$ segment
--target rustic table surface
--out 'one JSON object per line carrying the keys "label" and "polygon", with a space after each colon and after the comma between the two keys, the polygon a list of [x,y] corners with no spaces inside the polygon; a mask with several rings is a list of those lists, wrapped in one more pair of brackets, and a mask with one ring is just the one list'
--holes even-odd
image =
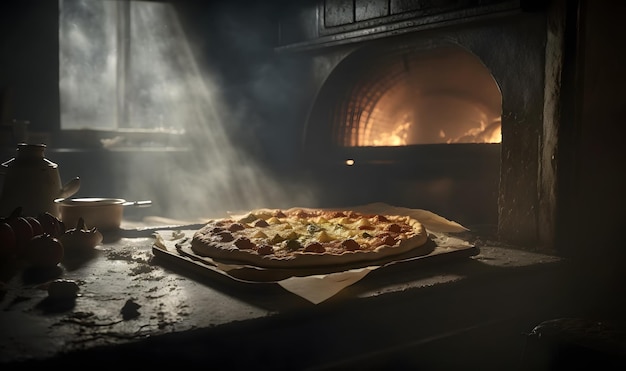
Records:
{"label": "rustic table surface", "polygon": [[[510,248],[482,246],[478,255],[436,264],[375,271],[322,303],[314,304],[272,283],[255,284],[243,283],[225,277],[205,276],[154,256],[153,249],[154,237],[144,231],[137,233],[130,232],[108,237],[90,254],[66,258],[60,266],[51,270],[19,269],[6,277],[0,298],[0,359],[1,363],[60,362],[67,364],[84,360],[113,363],[128,353],[158,362],[174,359],[206,361],[207,356],[215,362],[243,363],[261,359],[273,365],[320,366],[347,359],[356,359],[383,349],[388,352],[435,337],[480,324],[493,324],[520,311],[528,301],[542,301],[540,292],[529,294],[532,284],[528,277],[540,281],[551,280],[561,260],[553,256]],[[48,296],[47,284],[56,279],[72,280],[80,286],[78,296],[70,299],[54,300]]]}

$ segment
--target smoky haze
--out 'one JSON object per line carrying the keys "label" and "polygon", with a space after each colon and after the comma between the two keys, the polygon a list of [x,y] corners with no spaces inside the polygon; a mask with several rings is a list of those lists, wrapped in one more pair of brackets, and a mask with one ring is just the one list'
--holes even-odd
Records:
{"label": "smoky haze", "polygon": [[[129,158],[124,164],[126,177],[117,181],[121,198],[151,198],[154,203],[154,211],[165,216],[179,218],[208,217],[260,207],[278,208],[313,205],[315,198],[311,187],[303,186],[297,176],[287,177],[278,175],[275,167],[292,166],[296,159],[298,128],[288,121],[290,116],[272,114],[288,103],[294,91],[281,67],[274,63],[265,39],[253,31],[247,31],[246,20],[218,12],[210,12],[209,26],[202,26],[206,20],[196,13],[193,27],[181,23],[176,11],[171,4],[155,2],[133,2],[131,6],[131,43],[126,52],[130,62],[122,66],[113,63],[120,48],[111,47],[105,54],[102,46],[113,44],[112,36],[103,31],[103,22],[97,30],[88,27],[94,21],[71,25],[60,46],[75,58],[62,63],[61,80],[62,118],[64,128],[108,128],[114,120],[126,119],[131,128],[153,128],[183,132],[184,145],[191,149],[186,153],[158,153],[157,161],[146,161],[145,156]],[[114,105],[110,97],[104,100],[102,90],[97,94],[87,84],[98,84],[103,90],[116,84],[124,84],[124,111],[100,112]],[[103,145],[112,150],[129,144],[121,132],[114,140],[104,141]],[[94,47],[93,35],[108,35],[99,47]],[[90,111],[84,107],[93,107],[97,119],[90,121],[86,118]],[[123,81],[119,79],[120,68],[126,68]],[[95,2],[75,2],[84,7]],[[132,144],[149,148],[151,143]],[[102,65],[100,71],[94,71],[94,65]],[[81,73],[90,78],[80,79]]]}

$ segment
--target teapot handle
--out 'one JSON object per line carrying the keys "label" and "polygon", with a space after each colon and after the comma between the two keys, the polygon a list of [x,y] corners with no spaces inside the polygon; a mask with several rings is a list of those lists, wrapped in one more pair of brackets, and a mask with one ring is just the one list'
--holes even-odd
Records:
{"label": "teapot handle", "polygon": [[73,195],[79,190],[80,186],[80,179],[79,177],[75,177],[64,185],[61,190],[59,197],[64,198],[69,197]]}

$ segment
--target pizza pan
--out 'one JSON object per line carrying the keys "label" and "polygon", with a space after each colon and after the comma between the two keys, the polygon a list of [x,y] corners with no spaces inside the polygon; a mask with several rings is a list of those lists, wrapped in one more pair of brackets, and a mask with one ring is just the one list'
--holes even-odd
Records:
{"label": "pizza pan", "polygon": [[209,258],[198,256],[190,249],[189,245],[184,243],[176,246],[176,251],[172,251],[153,245],[152,250],[154,255],[177,264],[183,269],[208,274],[217,274],[228,277],[234,281],[249,283],[274,283],[292,277],[302,277],[335,273],[370,266],[377,266],[382,268],[401,265],[421,263],[425,264],[430,262],[435,263],[450,259],[459,259],[477,255],[479,251],[478,247],[469,245],[455,246],[439,246],[430,239],[425,245],[412,251],[380,260],[354,264],[311,268],[286,269],[282,268],[264,268],[246,265],[240,265],[233,269],[222,269],[228,262],[220,264]]}

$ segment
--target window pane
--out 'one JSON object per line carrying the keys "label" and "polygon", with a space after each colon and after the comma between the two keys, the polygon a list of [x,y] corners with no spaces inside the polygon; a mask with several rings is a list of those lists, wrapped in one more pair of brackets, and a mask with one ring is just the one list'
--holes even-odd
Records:
{"label": "window pane", "polygon": [[115,129],[182,129],[185,124],[198,119],[194,107],[193,83],[198,78],[190,76],[196,69],[190,64],[189,51],[171,4],[145,1],[60,0],[60,73],[61,129],[77,129],[84,128],[110,130]]}
{"label": "window pane", "polygon": [[135,128],[180,128],[185,122],[189,122],[194,100],[188,74],[192,71],[189,64],[189,54],[185,49],[186,41],[181,31],[171,4],[154,2],[133,1],[130,5],[130,43],[128,47],[126,71],[126,97],[123,101],[127,103],[127,126]]}
{"label": "window pane", "polygon": [[116,127],[116,47],[116,24],[115,19],[116,1],[60,0],[59,48],[60,70],[59,80],[62,129],[94,128],[103,129],[111,129]]}

